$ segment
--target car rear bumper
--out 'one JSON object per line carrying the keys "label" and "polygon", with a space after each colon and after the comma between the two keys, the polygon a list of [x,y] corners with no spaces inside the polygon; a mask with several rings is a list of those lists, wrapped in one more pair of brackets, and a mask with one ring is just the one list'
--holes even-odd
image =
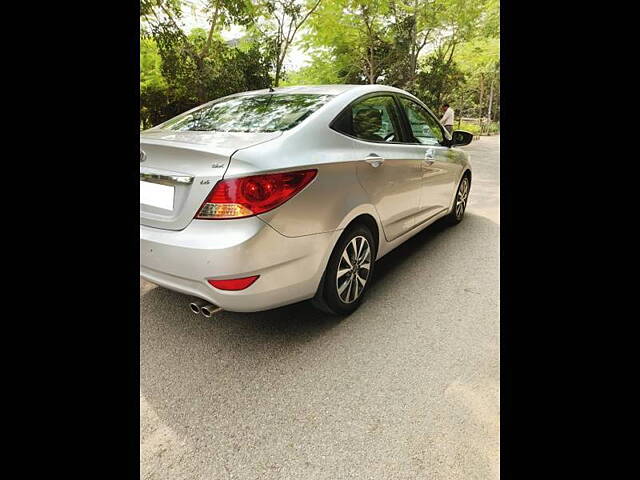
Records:
{"label": "car rear bumper", "polygon": [[[269,309],[311,298],[315,295],[331,249],[340,232],[332,232],[296,237],[285,237],[255,216],[243,219],[207,221],[195,219],[185,230],[173,231],[140,226],[140,276],[153,283],[186,294],[201,298],[230,311],[249,312]],[[259,274],[259,279],[245,290],[237,291],[224,291],[216,289],[207,283],[207,279],[223,279],[247,277]]]}

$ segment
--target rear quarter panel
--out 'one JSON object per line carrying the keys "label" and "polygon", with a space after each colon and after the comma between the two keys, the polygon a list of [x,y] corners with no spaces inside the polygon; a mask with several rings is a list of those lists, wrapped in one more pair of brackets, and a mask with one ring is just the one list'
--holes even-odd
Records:
{"label": "rear quarter panel", "polygon": [[328,127],[310,125],[306,132],[295,132],[268,143],[238,151],[233,157],[225,178],[231,178],[260,173],[314,168],[318,170],[316,178],[301,192],[281,206],[259,217],[284,236],[293,237],[329,232],[342,229],[354,218],[361,213],[369,213],[378,221],[375,209],[357,179],[356,171],[358,163],[351,139],[335,132]]}

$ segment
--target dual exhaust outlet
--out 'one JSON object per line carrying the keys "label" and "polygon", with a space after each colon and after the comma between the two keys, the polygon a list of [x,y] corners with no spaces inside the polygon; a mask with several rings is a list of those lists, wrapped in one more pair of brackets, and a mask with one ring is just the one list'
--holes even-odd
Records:
{"label": "dual exhaust outlet", "polygon": [[210,318],[215,311],[220,310],[218,306],[211,304],[205,301],[194,301],[189,304],[190,309],[194,314],[198,314],[202,313],[205,317]]}

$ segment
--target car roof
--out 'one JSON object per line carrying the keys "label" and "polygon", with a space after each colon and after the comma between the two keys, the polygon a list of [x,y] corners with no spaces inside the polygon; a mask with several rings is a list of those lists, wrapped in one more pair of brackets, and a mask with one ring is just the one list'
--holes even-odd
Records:
{"label": "car roof", "polygon": [[[376,84],[370,85],[338,84],[336,85],[308,85],[277,87],[273,87],[273,93],[292,93],[309,94],[332,95],[338,95],[350,91],[359,91],[362,95],[369,92],[386,91],[394,91],[400,93],[407,93],[397,88]],[[263,89],[251,91],[241,93],[240,95],[271,93],[271,89]]]}

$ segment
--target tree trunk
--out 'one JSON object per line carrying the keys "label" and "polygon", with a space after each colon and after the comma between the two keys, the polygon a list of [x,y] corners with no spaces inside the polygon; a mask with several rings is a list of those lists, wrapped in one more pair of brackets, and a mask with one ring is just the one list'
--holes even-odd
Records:
{"label": "tree trunk", "polygon": [[373,52],[373,48],[371,48],[371,52],[369,64],[370,64],[369,75],[369,84],[375,84],[375,78],[376,74],[375,69],[376,71],[375,61]]}
{"label": "tree trunk", "polygon": [[462,111],[464,103],[464,92],[465,91],[461,90],[460,98],[460,102],[458,110],[458,125],[457,129],[459,130],[461,125]]}
{"label": "tree trunk", "polygon": [[480,74],[480,80],[479,91],[480,89],[479,96],[479,117],[482,118],[483,114],[484,91],[484,74]]}
{"label": "tree trunk", "polygon": [[494,95],[495,99],[494,101],[495,105],[493,109],[492,117],[491,121],[495,122],[497,117],[497,112],[499,108],[499,88],[498,88]]}
{"label": "tree trunk", "polygon": [[219,10],[219,6],[216,5],[211,22],[207,40],[203,49],[201,53],[201,58],[204,58],[208,53],[212,42],[214,31],[216,30],[217,26]]}
{"label": "tree trunk", "polygon": [[[496,106],[497,107],[493,109],[493,112],[491,120],[492,122],[496,122],[498,107]],[[496,98],[496,104],[499,104],[499,95],[497,95]]]}
{"label": "tree trunk", "polygon": [[493,99],[494,89],[494,85],[495,77],[493,77],[491,81],[490,88],[489,102],[488,109],[487,118],[488,116],[489,121],[491,121],[492,109]]}
{"label": "tree trunk", "polygon": [[279,54],[276,60],[276,71],[274,85],[276,87],[278,87],[282,71],[282,67],[284,63],[286,57],[286,53],[289,45],[284,41],[281,47],[283,53]]}
{"label": "tree trunk", "polygon": [[276,69],[274,82],[274,86],[277,87],[279,86],[280,74],[280,65],[276,65]]}
{"label": "tree trunk", "polygon": [[412,82],[416,75],[417,65],[417,57],[419,53],[417,45],[417,27],[418,29],[417,20],[417,0],[414,0],[413,9],[413,17],[411,33],[410,60],[410,66],[409,81],[408,83]]}
{"label": "tree trunk", "polygon": [[276,60],[276,69],[275,73],[274,86],[277,87],[279,86],[280,77],[281,73],[282,62],[280,60],[280,55]]}
{"label": "tree trunk", "polygon": [[479,105],[479,110],[480,128],[480,132],[482,135],[483,127],[483,112],[484,90],[484,75],[482,72],[480,75],[480,84]]}

